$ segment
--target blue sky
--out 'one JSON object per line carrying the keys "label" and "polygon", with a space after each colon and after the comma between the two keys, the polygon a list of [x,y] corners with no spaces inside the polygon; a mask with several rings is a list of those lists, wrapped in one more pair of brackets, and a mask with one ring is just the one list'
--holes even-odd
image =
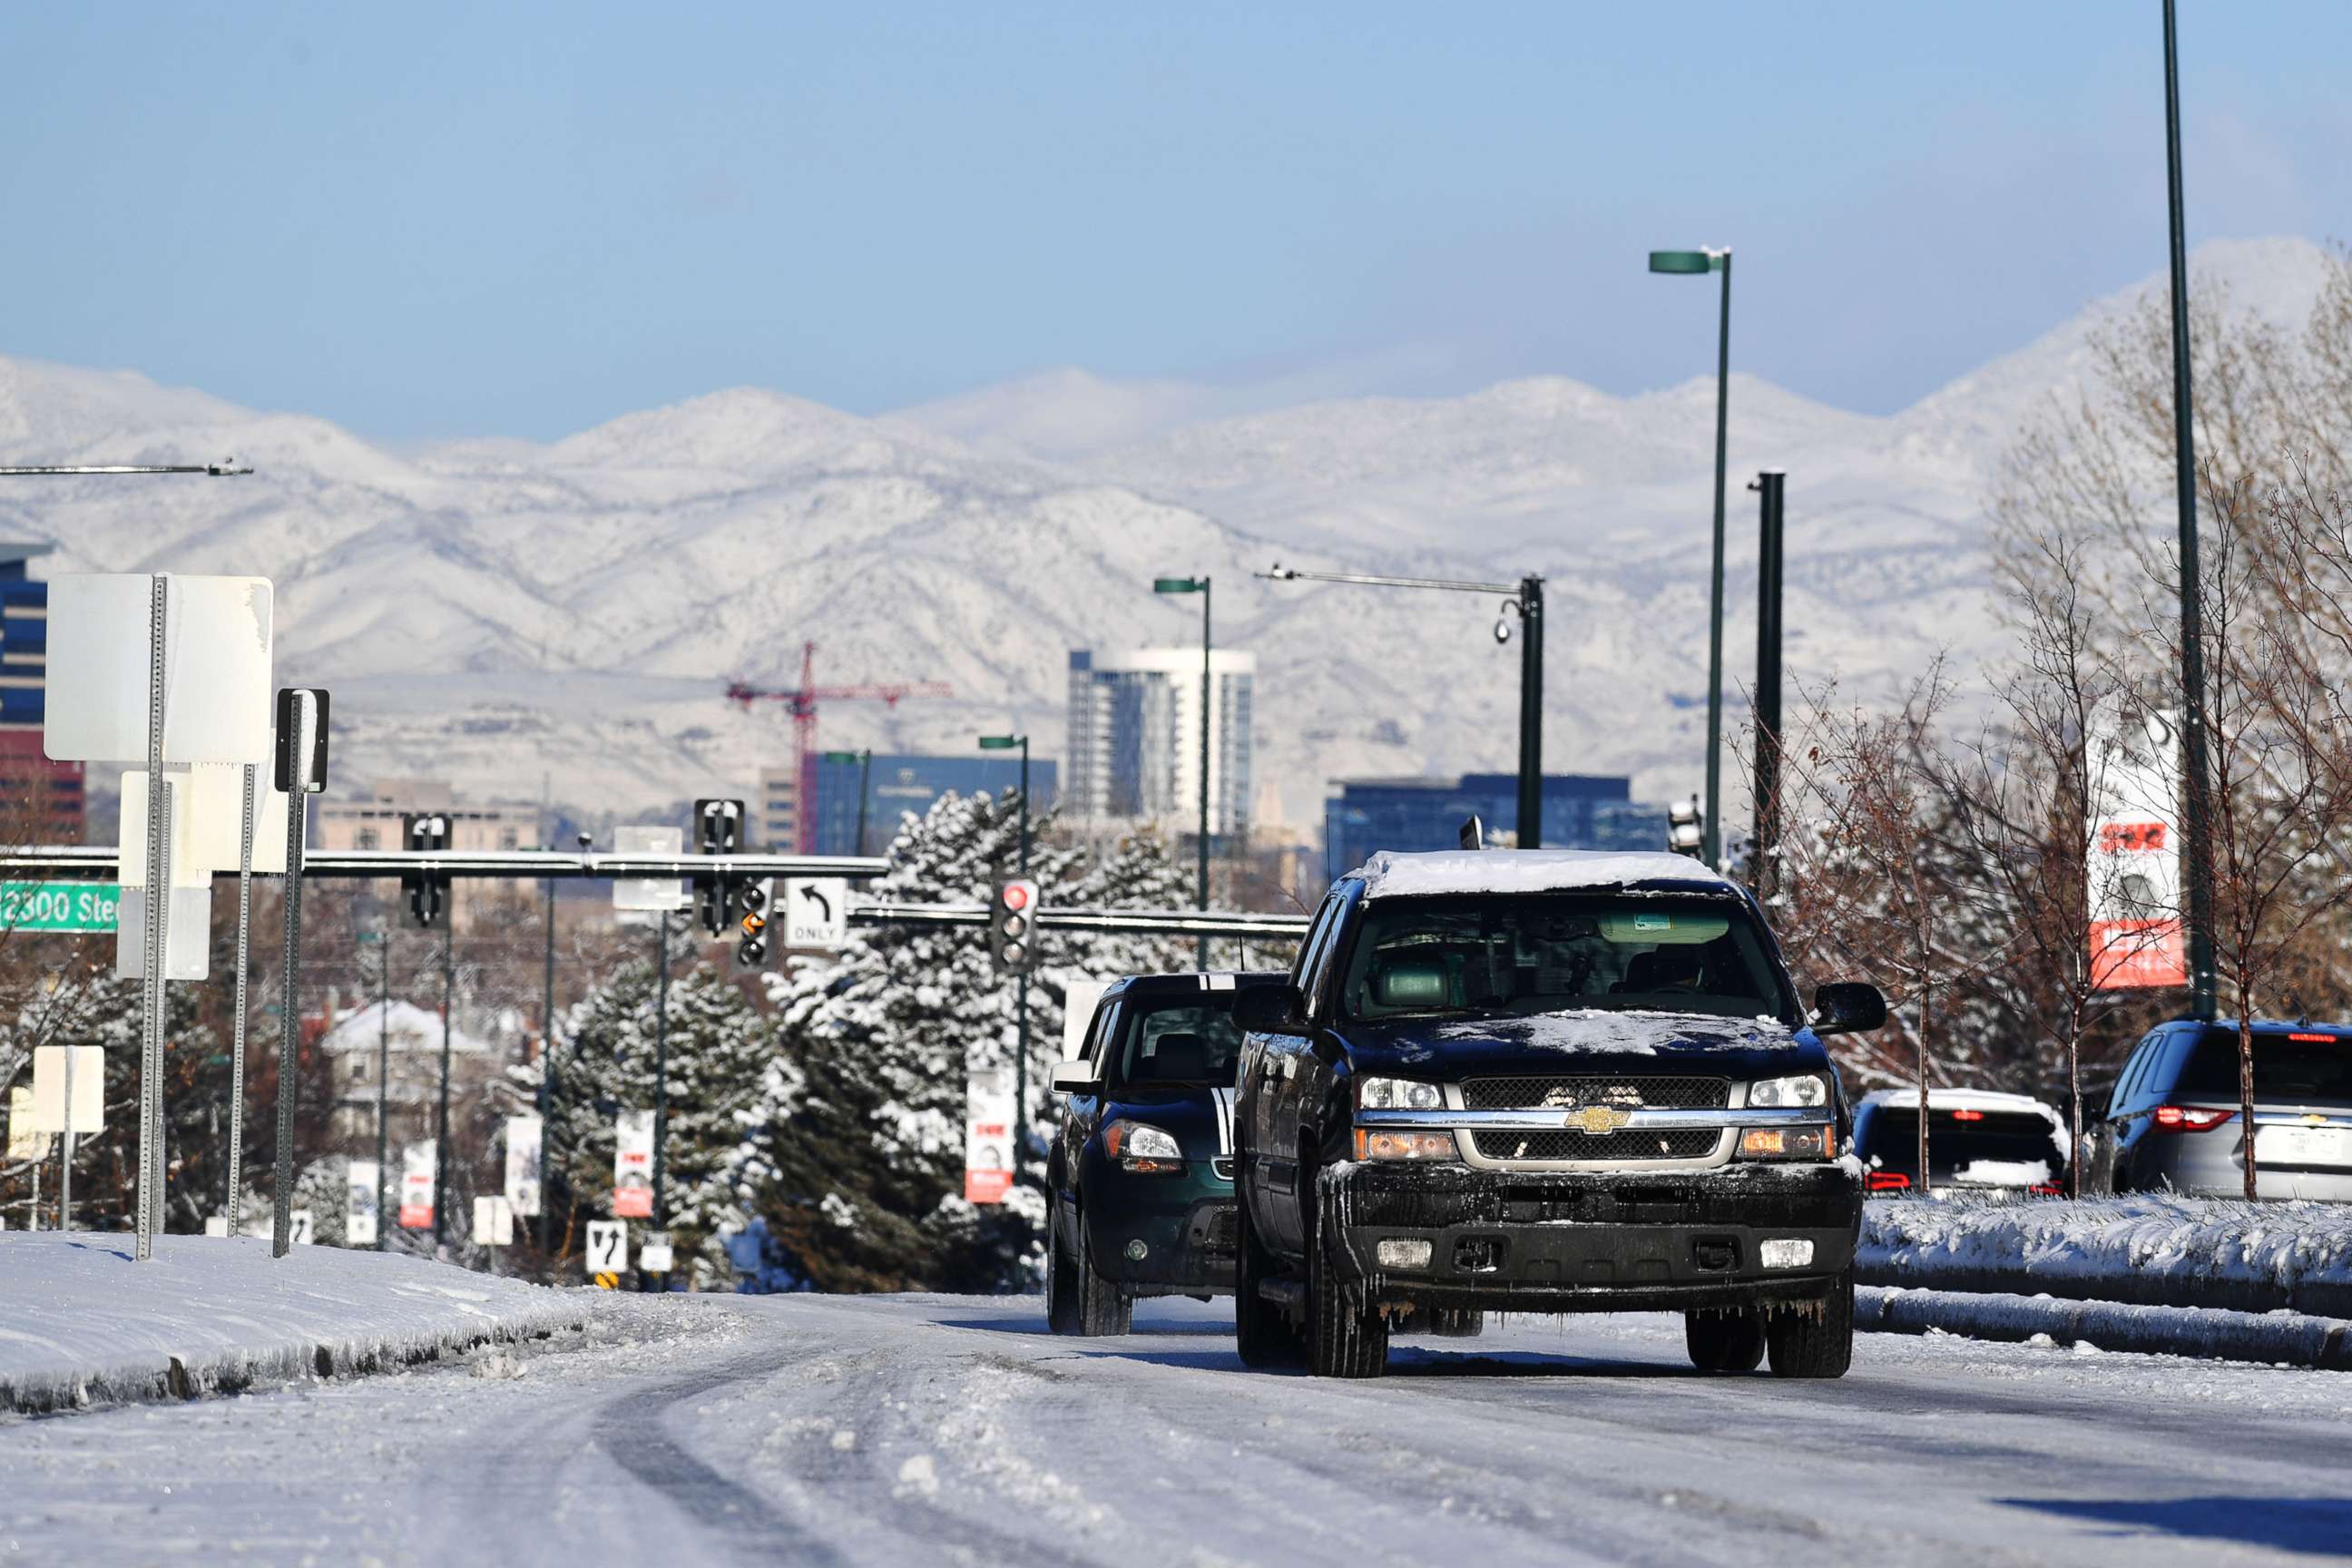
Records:
{"label": "blue sky", "polygon": [[[1334,390],[1448,394],[1522,374],[1564,373],[1623,394],[1709,371],[1713,325],[1704,285],[1643,273],[1651,246],[1737,246],[1735,365],[1843,407],[1893,410],[2163,263],[2162,110],[2158,0],[1492,5],[13,5],[0,15],[10,86],[0,96],[0,353],[141,371],[255,405],[315,412],[395,443],[467,434],[551,437],[626,411],[748,383],[872,413],[1055,365],[1227,382],[1302,374]],[[2346,235],[2352,205],[2352,5],[2184,0],[2182,27],[2191,236]]]}

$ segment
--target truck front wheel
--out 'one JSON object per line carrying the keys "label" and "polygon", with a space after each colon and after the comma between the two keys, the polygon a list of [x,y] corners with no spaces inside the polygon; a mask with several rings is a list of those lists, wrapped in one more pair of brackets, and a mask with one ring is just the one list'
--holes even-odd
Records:
{"label": "truck front wheel", "polygon": [[1779,1310],[1766,1319],[1765,1331],[1772,1374],[1785,1378],[1838,1378],[1849,1370],[1853,1349],[1854,1300],[1853,1274],[1850,1268],[1825,1296],[1817,1301]]}
{"label": "truck front wheel", "polygon": [[1319,1222],[1307,1238],[1307,1334],[1309,1368],[1315,1375],[1347,1378],[1373,1378],[1384,1373],[1389,1342],[1389,1321],[1360,1284],[1348,1277],[1338,1265],[1339,1241],[1331,1226]]}
{"label": "truck front wheel", "polygon": [[1702,1371],[1717,1373],[1748,1373],[1760,1365],[1767,1349],[1763,1320],[1754,1309],[1736,1309],[1720,1311],[1685,1311],[1685,1345],[1692,1363]]}

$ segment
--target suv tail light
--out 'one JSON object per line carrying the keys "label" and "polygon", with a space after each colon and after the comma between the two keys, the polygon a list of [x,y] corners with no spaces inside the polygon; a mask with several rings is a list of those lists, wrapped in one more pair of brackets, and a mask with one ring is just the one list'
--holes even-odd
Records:
{"label": "suv tail light", "polygon": [[2159,1105],[2152,1113],[2153,1125],[2157,1130],[2168,1131],[2202,1131],[2211,1130],[2233,1119],[2235,1111],[2214,1109],[2168,1105]]}
{"label": "suv tail light", "polygon": [[2032,1194],[2042,1196],[2063,1196],[2064,1189],[2061,1184],[2054,1183],[2033,1184],[2029,1190]]}
{"label": "suv tail light", "polygon": [[1890,1171],[1870,1171],[1865,1174],[1865,1189],[1869,1192],[1894,1192],[1909,1190],[1912,1184],[1911,1178],[1905,1173]]}

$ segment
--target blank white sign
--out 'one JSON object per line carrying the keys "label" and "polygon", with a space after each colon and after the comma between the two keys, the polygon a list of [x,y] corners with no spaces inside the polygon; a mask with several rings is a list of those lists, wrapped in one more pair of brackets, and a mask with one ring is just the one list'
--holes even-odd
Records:
{"label": "blank white sign", "polygon": [[[614,883],[614,908],[619,910],[669,911],[685,909],[690,901],[683,882],[676,879],[618,879]],[[677,826],[620,826],[614,829],[614,853],[625,856],[675,857],[683,853],[683,829]]]}
{"label": "blank white sign", "polygon": [[72,1131],[78,1135],[103,1131],[104,1054],[102,1047],[43,1045],[35,1047],[33,1095],[30,1109],[30,1124],[43,1132],[58,1133],[66,1131],[66,1086],[67,1051],[72,1051]]}
{"label": "blank white sign", "polygon": [[[167,591],[164,758],[173,763],[272,763],[272,586],[268,578],[169,575]],[[65,574],[49,582],[44,745],[50,758],[62,761],[143,762],[147,756],[152,577],[144,574]]]}

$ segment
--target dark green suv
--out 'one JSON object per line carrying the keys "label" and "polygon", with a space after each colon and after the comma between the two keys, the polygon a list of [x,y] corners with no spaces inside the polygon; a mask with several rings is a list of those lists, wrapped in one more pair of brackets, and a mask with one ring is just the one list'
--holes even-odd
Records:
{"label": "dark green suv", "polygon": [[1053,1082],[1066,1107],[1048,1162],[1048,1321],[1056,1333],[1099,1335],[1129,1332],[1133,1302],[1139,1296],[1230,1294],[1235,1277],[1231,1104],[1241,1035],[1233,1016],[1234,998],[1245,990],[1285,983],[1284,974],[1223,973],[1128,977],[1110,985],[1096,1006],[1081,1055],[1060,1064]]}

